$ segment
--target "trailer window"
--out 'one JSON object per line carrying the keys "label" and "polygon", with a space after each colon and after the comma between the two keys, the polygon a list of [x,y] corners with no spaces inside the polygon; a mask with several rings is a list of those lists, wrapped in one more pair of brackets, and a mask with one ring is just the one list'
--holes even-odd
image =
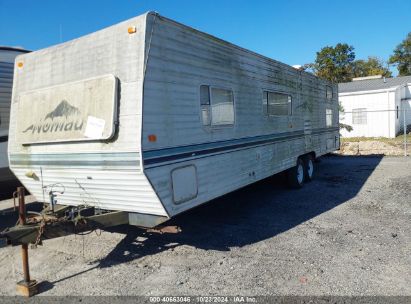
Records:
{"label": "trailer window", "polygon": [[353,124],[362,125],[367,124],[367,115],[366,108],[358,108],[352,110],[352,122]]}
{"label": "trailer window", "polygon": [[332,127],[333,121],[333,114],[332,109],[326,109],[326,127]]}
{"label": "trailer window", "polygon": [[333,97],[333,90],[331,86],[326,86],[326,99],[329,101],[331,101]]}
{"label": "trailer window", "polygon": [[209,86],[203,85],[200,88],[200,97],[201,109],[202,119],[203,125],[210,125],[211,121],[210,112],[210,99]]}
{"label": "trailer window", "polygon": [[292,96],[287,94],[275,92],[263,91],[263,111],[264,115],[269,116],[285,116],[292,115]]}
{"label": "trailer window", "polygon": [[203,125],[207,126],[211,125],[213,126],[230,125],[234,125],[234,105],[233,94],[232,90],[211,87],[203,84],[200,88],[200,99],[202,118]]}

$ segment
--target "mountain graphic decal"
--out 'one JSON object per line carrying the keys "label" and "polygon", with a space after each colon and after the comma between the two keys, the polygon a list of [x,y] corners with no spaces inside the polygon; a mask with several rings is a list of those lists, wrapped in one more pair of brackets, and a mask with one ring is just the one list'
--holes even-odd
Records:
{"label": "mountain graphic decal", "polygon": [[53,120],[58,117],[62,117],[64,116],[67,120],[67,117],[78,114],[80,114],[80,113],[79,109],[69,104],[66,100],[62,100],[54,110],[45,116],[45,120],[49,119]]}

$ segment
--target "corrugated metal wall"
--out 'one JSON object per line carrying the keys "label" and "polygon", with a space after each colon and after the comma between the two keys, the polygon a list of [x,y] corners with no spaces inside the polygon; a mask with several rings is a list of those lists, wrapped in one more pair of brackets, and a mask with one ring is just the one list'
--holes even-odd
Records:
{"label": "corrugated metal wall", "polygon": [[11,49],[7,48],[0,47],[0,136],[4,136],[7,135],[9,126],[10,110],[11,98],[13,81],[14,61],[15,57],[23,52],[17,50],[15,51]]}
{"label": "corrugated metal wall", "polygon": [[7,142],[9,129],[11,100],[13,80],[14,64],[15,57],[20,54],[25,53],[28,51],[7,47],[0,47],[0,180],[14,178],[8,169],[7,146]]}
{"label": "corrugated metal wall", "polygon": [[11,62],[0,62],[0,134],[3,135],[8,132],[11,97],[12,86],[13,76],[13,70],[14,64]]}
{"label": "corrugated metal wall", "polygon": [[[340,130],[343,137],[395,137],[399,119],[396,114],[396,94],[395,89],[390,91],[383,91],[369,92],[347,95],[340,95],[339,100],[344,110],[344,111],[340,116],[340,122],[344,124],[349,125],[354,129],[350,132],[344,129]],[[362,118],[357,120],[356,117]]]}

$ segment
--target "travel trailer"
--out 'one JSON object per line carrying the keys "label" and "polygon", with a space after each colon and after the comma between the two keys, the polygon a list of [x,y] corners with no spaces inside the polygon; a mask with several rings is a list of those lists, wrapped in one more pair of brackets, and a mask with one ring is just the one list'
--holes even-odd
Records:
{"label": "travel trailer", "polygon": [[105,29],[55,46],[18,56],[15,65],[9,141],[9,160],[12,171],[24,185],[38,200],[70,206],[92,206],[99,210],[122,211],[127,213],[129,224],[147,227],[154,226],[180,213],[235,190],[285,170],[291,185],[300,187],[314,176],[314,159],[339,148],[337,87],[308,73],[258,54],[161,16],[156,13],[150,12]]}
{"label": "travel trailer", "polygon": [[9,124],[10,107],[11,101],[13,77],[14,65],[14,60],[17,55],[29,52],[28,51],[20,48],[0,46],[0,182],[16,179],[9,169],[7,154],[7,147]]}

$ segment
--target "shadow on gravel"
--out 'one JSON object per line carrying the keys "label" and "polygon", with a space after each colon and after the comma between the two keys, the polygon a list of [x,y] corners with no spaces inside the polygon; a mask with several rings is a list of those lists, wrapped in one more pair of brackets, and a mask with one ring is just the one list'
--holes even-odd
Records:
{"label": "shadow on gravel", "polygon": [[[15,225],[18,219],[18,201],[16,197],[16,210],[13,209],[15,208],[0,209],[0,231],[3,231],[4,229]],[[22,186],[20,182],[16,179],[11,179],[13,180],[0,181],[0,200],[13,199],[13,193],[18,189],[16,188]],[[43,204],[41,203],[33,203],[28,205],[27,206],[27,210],[37,211],[41,211]]]}
{"label": "shadow on gravel", "polygon": [[240,247],[255,243],[275,236],[290,229],[355,197],[368,178],[381,161],[382,156],[365,157],[327,156],[322,158],[318,166],[316,179],[299,190],[289,190],[286,185],[284,175],[279,174],[214,200],[204,205],[173,218],[166,224],[179,226],[182,231],[176,234],[160,234],[152,233],[130,226],[121,226],[113,228],[109,231],[126,234],[125,238],[103,259],[99,261],[99,267],[108,267],[158,253],[182,245],[188,245],[207,250],[229,251],[231,247]]}
{"label": "shadow on gravel", "polygon": [[17,187],[21,186],[21,184],[18,180],[14,179],[15,180],[0,181],[0,200],[9,199],[13,197],[13,192],[16,191]]}
{"label": "shadow on gravel", "polygon": [[[301,190],[288,190],[283,173],[276,175],[214,200],[178,216],[165,224],[179,226],[182,231],[176,234],[162,234],[151,232],[128,225],[115,227],[107,230],[113,232],[126,234],[124,239],[103,259],[94,268],[103,268],[127,262],[183,245],[187,245],[206,250],[229,251],[231,247],[240,247],[255,243],[275,236],[336,207],[355,197],[366,181],[381,161],[382,156],[365,157],[341,156],[328,156],[322,158],[317,167],[317,175],[314,181],[305,185]],[[16,224],[19,215],[12,208],[0,211],[0,231]],[[54,282],[47,282],[40,288],[44,291],[50,289],[56,283],[81,274],[81,272]],[[38,211],[42,209],[43,203],[32,203],[27,205],[27,210]]]}

